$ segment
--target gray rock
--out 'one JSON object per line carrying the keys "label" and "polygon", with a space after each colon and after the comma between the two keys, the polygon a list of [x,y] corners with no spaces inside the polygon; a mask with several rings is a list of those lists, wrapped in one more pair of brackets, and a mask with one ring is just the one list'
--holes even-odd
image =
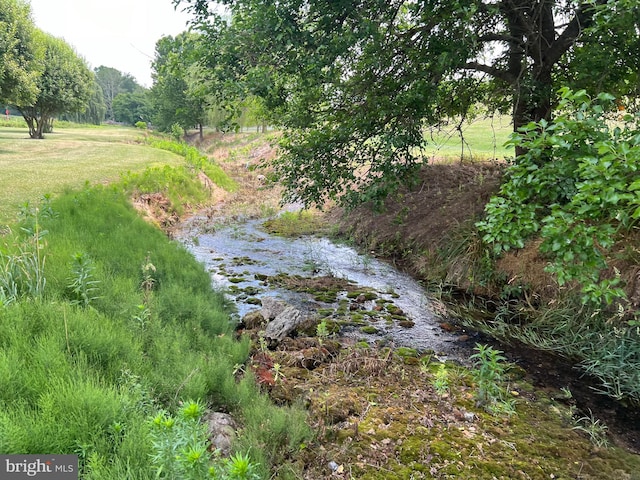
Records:
{"label": "gray rock", "polygon": [[271,344],[280,342],[296,329],[304,320],[304,318],[299,310],[291,306],[287,306],[273,321],[269,322],[265,330],[264,336]]}
{"label": "gray rock", "polygon": [[284,311],[287,306],[285,302],[278,300],[273,297],[263,297],[261,303],[262,301],[262,308],[261,313],[264,319],[268,321],[274,319]]}
{"label": "gray rock", "polygon": [[235,437],[238,426],[233,417],[225,413],[217,412],[210,412],[205,415],[203,420],[207,426],[208,435],[212,446],[220,452],[221,456],[228,457],[231,453],[232,444]]}

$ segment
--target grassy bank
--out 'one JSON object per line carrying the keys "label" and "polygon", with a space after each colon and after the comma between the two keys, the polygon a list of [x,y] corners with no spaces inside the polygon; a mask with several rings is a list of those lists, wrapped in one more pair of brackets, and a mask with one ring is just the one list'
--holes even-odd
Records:
{"label": "grassy bank", "polygon": [[[186,203],[198,203],[209,191],[180,156],[145,146],[115,142],[103,151],[106,138],[129,138],[130,130],[70,131],[61,143],[77,145],[76,160],[92,157],[96,174],[87,180],[77,168],[57,180],[75,185],[107,179],[108,162],[136,166],[142,171],[125,175],[125,182],[70,188],[67,183],[51,190],[64,192],[42,202],[31,199],[47,191],[41,184],[31,190],[29,176],[12,178],[13,193],[1,190],[18,204],[30,200],[29,206],[21,209],[19,223],[9,223],[0,240],[0,450],[4,453],[50,453],[79,455],[82,479],[204,478],[209,473],[206,432],[190,424],[190,419],[199,419],[206,409],[230,413],[240,425],[241,435],[233,442],[238,465],[245,459],[252,468],[243,478],[268,478],[276,467],[286,479],[290,458],[311,437],[302,409],[276,406],[258,390],[250,371],[236,379],[235,371],[248,358],[249,342],[236,339],[223,294],[211,290],[209,275],[181,245],[171,241],[158,229],[143,220],[130,204],[130,195],[152,188],[174,192],[172,196]],[[44,154],[57,142],[48,140],[21,144],[23,165]],[[120,148],[149,152],[146,164],[119,160]],[[229,474],[229,465],[222,460],[214,465],[219,479]],[[0,149],[10,149],[13,139],[4,137]],[[57,165],[67,162],[64,155],[50,160]],[[159,166],[166,157],[176,167]]]}
{"label": "grassy bank", "polygon": [[25,128],[9,127],[0,127],[0,206],[0,224],[13,220],[20,205],[28,201],[33,202],[45,193],[56,194],[63,192],[65,188],[78,188],[86,182],[104,184],[116,181],[123,172],[140,172],[151,166],[184,164],[184,159],[172,152],[157,149],[142,143],[143,132],[128,127],[99,127],[86,127],[57,129],[44,140],[31,140]]}

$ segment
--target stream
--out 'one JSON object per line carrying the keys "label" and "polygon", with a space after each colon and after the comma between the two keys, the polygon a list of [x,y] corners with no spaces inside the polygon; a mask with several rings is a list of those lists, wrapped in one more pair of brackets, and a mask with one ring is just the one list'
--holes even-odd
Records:
{"label": "stream", "polygon": [[[451,333],[440,326],[447,321],[436,312],[436,307],[418,282],[384,262],[344,245],[337,244],[325,238],[308,236],[289,238],[269,234],[260,227],[265,220],[214,221],[205,217],[192,217],[178,228],[175,237],[204,265],[210,274],[213,288],[224,290],[226,296],[235,304],[237,321],[249,312],[259,310],[261,298],[271,296],[295,307],[308,317],[319,318],[319,312],[336,311],[348,301],[351,310],[356,309],[364,311],[367,324],[376,332],[364,331],[363,325],[343,324],[339,335],[374,344],[413,348],[421,352],[431,351],[439,360],[452,360],[468,365],[474,342],[472,336]],[[609,427],[609,433],[632,451],[640,452],[640,413],[593,391],[592,382],[585,378],[566,360],[525,348],[495,345],[504,351],[509,361],[524,366],[534,384],[543,389],[570,387],[580,411],[597,413]],[[357,304],[345,291],[339,292],[334,300],[318,299],[317,295],[288,288],[279,283],[267,280],[281,276],[309,279],[334,278],[348,281],[350,289],[362,288],[376,296]],[[374,311],[382,305],[391,306],[403,315],[376,316]],[[482,343],[496,343],[485,338]]]}
{"label": "stream", "polygon": [[[325,238],[307,236],[288,238],[269,234],[260,228],[263,220],[249,220],[230,223],[215,223],[196,216],[181,228],[176,236],[210,273],[214,288],[223,290],[235,304],[238,318],[242,318],[247,312],[260,309],[259,300],[265,296],[275,297],[295,307],[308,316],[340,306],[340,300],[347,300],[347,291],[338,292],[336,302],[321,301],[313,294],[291,290],[264,280],[280,275],[314,278],[329,277],[347,280],[351,286],[373,292],[375,299],[368,298],[356,307],[366,312],[367,324],[373,325],[377,332],[373,333],[359,326],[347,325],[341,329],[341,335],[373,343],[382,343],[424,351],[432,351],[440,358],[466,362],[469,355],[469,346],[460,341],[460,336],[447,332],[440,326],[444,320],[437,315],[423,287],[413,279],[390,265],[368,255],[359,253],[351,247],[334,243]],[[394,308],[393,312],[402,314],[390,319],[388,314],[385,320],[371,313],[383,303]]]}

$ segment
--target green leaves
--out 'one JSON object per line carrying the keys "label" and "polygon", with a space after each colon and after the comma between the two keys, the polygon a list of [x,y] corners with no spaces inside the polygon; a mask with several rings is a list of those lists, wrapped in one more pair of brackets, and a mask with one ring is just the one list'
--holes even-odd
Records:
{"label": "green leaves", "polygon": [[82,252],[78,252],[73,255],[71,266],[71,275],[68,281],[67,289],[71,298],[71,304],[78,305],[84,307],[88,307],[93,301],[99,298],[98,294],[100,281],[94,277],[95,267],[92,261],[86,253]]}
{"label": "green leaves", "polygon": [[618,233],[632,229],[640,216],[640,117],[627,116],[624,122],[609,120],[606,113],[614,111],[614,96],[602,94],[592,101],[584,90],[576,92],[562,88],[559,108],[562,113],[552,123],[542,122],[529,124],[512,137],[511,142],[527,151],[509,167],[499,194],[490,201],[486,208],[486,218],[477,224],[485,242],[492,244],[495,254],[524,246],[525,240],[539,233],[543,240],[539,249],[551,259],[547,271],[554,272],[560,286],[575,282],[581,285],[583,303],[608,304],[624,295],[619,278],[604,278],[601,273],[607,268],[606,255],[614,244]]}
{"label": "green leaves", "polygon": [[40,60],[41,72],[36,82],[38,92],[34,99],[19,101],[16,105],[24,117],[28,125],[31,138],[44,139],[43,134],[52,123],[54,117],[63,113],[76,112],[84,110],[94,92],[95,78],[85,62],[65,41],[42,32],[38,32],[36,36],[37,40],[44,50],[44,57]]}

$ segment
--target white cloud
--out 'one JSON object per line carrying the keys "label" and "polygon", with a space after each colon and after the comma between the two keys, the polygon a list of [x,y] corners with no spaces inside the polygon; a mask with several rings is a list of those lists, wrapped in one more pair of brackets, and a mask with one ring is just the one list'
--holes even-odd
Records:
{"label": "white cloud", "polygon": [[103,65],[133,75],[140,84],[150,87],[152,83],[151,74],[151,64],[157,40],[165,35],[176,35],[188,28],[187,23],[190,17],[179,9],[175,10],[171,0],[30,0],[34,23],[41,29],[57,37],[63,37],[89,64],[93,68]]}

